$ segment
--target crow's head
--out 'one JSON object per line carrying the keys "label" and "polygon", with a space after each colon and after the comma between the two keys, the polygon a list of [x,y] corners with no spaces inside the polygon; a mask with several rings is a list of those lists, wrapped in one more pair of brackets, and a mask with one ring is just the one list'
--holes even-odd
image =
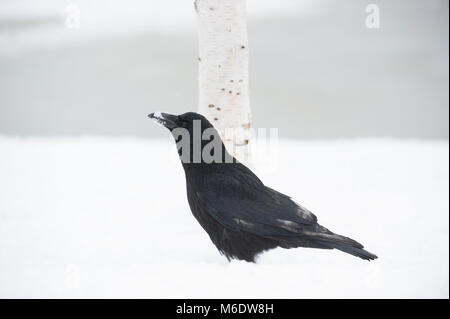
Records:
{"label": "crow's head", "polygon": [[234,158],[230,156],[226,150],[218,133],[211,123],[203,116],[197,113],[190,112],[179,115],[174,115],[158,112],[147,115],[153,120],[170,130],[177,144],[178,152],[183,163],[206,163],[233,162]]}
{"label": "crow's head", "polygon": [[165,113],[160,112],[156,112],[148,115],[149,117],[165,127],[171,131],[175,129],[180,128],[188,130],[189,132],[193,132],[194,128],[194,123],[200,126],[202,133],[205,129],[213,127],[209,121],[205,117],[200,114],[193,112],[189,112],[179,115],[173,115]]}

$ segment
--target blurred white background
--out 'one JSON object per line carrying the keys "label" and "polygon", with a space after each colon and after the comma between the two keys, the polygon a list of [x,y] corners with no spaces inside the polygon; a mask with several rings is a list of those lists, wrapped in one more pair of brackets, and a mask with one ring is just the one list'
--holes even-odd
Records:
{"label": "blurred white background", "polygon": [[[255,166],[258,176],[269,186],[287,194],[319,216],[319,222],[335,232],[357,239],[380,258],[370,264],[337,251],[275,249],[261,256],[257,264],[235,261],[229,263],[220,255],[189,211],[181,165],[168,159],[169,150],[176,159],[175,147],[165,131],[147,118],[148,113],[158,110],[176,114],[197,109],[197,49],[196,18],[192,0],[0,0],[0,298],[106,297],[201,298],[218,297],[251,298],[449,298],[449,117],[448,92],[449,78],[448,1],[442,0],[248,0],[250,55],[250,94],[255,128],[279,128],[279,165],[273,170]],[[380,9],[380,29],[366,28],[366,5],[376,3]]]}
{"label": "blurred white background", "polygon": [[[375,1],[380,9],[380,29],[366,28],[366,6],[371,2],[360,0],[292,0],[274,1],[248,0],[250,52],[250,78],[251,102],[255,127],[278,127],[281,137],[302,138],[374,137],[385,136],[409,138],[448,139],[448,0],[424,0]],[[132,0],[124,2],[113,0],[39,0],[0,0],[0,133],[18,135],[61,135],[84,134],[159,136],[157,129],[149,124],[145,115],[158,109],[174,113],[197,110],[197,46],[196,19],[192,0]],[[78,17],[78,23],[72,23],[71,17]]]}

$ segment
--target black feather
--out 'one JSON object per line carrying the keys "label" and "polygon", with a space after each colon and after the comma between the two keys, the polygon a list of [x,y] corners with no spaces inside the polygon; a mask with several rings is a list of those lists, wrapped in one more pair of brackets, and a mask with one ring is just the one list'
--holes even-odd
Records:
{"label": "black feather", "polygon": [[[326,249],[337,249],[369,261],[378,257],[364,250],[361,244],[352,239],[335,234],[317,223],[317,217],[309,211],[296,203],[289,197],[270,188],[265,186],[253,172],[233,158],[233,163],[214,162],[210,163],[189,163],[183,162],[186,179],[188,201],[193,215],[208,234],[219,251],[229,259],[235,258],[253,262],[258,254],[264,251],[278,247],[289,248],[304,247]],[[176,124],[191,131],[192,120],[201,120],[202,129],[213,127],[203,116],[195,113],[187,113],[177,117],[171,116],[171,129]],[[223,154],[227,154],[225,147],[221,144]]]}

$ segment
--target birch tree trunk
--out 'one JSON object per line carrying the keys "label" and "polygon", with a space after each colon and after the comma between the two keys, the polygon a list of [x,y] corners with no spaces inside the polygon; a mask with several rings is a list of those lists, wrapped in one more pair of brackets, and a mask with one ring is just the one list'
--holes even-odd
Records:
{"label": "birch tree trunk", "polygon": [[199,112],[208,118],[221,135],[228,152],[244,164],[248,165],[250,161],[250,139],[251,115],[249,103],[248,80],[248,41],[246,11],[246,0],[195,0],[195,8],[198,15],[199,31]]}

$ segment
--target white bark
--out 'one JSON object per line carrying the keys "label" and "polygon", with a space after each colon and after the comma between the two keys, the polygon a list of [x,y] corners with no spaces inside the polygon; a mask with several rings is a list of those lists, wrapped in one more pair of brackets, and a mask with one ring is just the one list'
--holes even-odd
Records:
{"label": "white bark", "polygon": [[[249,103],[248,80],[248,42],[245,0],[195,0],[195,7],[198,15],[199,27],[199,112],[208,118],[220,133],[228,151],[244,164],[248,164],[250,160],[250,138],[251,116]],[[230,130],[234,132],[230,137]]]}

